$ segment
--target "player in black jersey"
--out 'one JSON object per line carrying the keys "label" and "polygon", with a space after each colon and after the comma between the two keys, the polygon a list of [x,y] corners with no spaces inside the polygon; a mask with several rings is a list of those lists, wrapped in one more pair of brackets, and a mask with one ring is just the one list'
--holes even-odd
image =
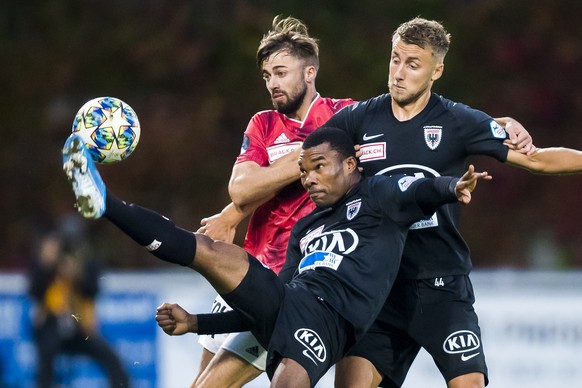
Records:
{"label": "player in black jersey", "polygon": [[[161,260],[189,267],[202,274],[219,293],[239,314],[238,327],[229,327],[228,331],[251,330],[263,346],[268,347],[267,372],[274,386],[314,386],[327,370],[342,357],[370,325],[381,308],[396,275],[408,228],[413,222],[435,211],[438,206],[453,202],[469,203],[478,179],[491,179],[486,173],[476,173],[472,167],[460,178],[448,177],[426,178],[405,176],[388,178],[380,176],[363,179],[358,169],[353,144],[345,133],[336,129],[319,129],[305,139],[299,160],[301,182],[318,208],[294,226],[288,252],[288,260],[279,277],[239,247],[178,228],[168,219],[150,210],[121,201],[106,189],[82,140],[72,133],[63,150],[63,168],[72,184],[79,211],[87,218],[106,218]],[[179,306],[166,304],[158,309],[156,319],[166,333],[177,336],[195,330],[196,321]]]}
{"label": "player in black jersey", "polygon": [[[399,26],[393,36],[388,86],[390,92],[346,108],[334,115],[326,124],[346,131],[355,143],[361,145],[360,163],[366,176],[402,174],[418,177],[459,176],[463,172],[469,155],[487,155],[505,163],[535,172],[549,174],[582,172],[582,152],[561,148],[534,149],[527,155],[508,148],[504,143],[507,134],[491,116],[431,92],[432,85],[443,73],[443,61],[450,44],[450,36],[438,22],[416,18]],[[400,387],[420,348],[424,347],[433,358],[449,387],[484,387],[487,383],[487,371],[477,317],[473,307],[474,297],[469,275],[472,266],[469,251],[457,228],[460,206],[449,204],[438,209],[433,215],[414,224],[408,235],[397,280],[385,305],[377,320],[365,336],[336,367],[336,387]]]}

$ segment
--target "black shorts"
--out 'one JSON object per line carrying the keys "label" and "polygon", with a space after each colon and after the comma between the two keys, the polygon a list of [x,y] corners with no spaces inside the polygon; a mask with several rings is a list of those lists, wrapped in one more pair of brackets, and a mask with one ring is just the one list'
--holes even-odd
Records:
{"label": "black shorts", "polygon": [[240,285],[231,292],[222,296],[229,305],[248,319],[253,329],[251,330],[257,339],[268,351],[266,370],[270,380],[282,358],[290,358],[302,365],[309,375],[312,386],[340,359],[354,342],[354,331],[351,324],[342,317],[331,306],[297,283],[283,284],[273,271],[265,267],[257,260],[249,255],[250,267]]}
{"label": "black shorts", "polygon": [[392,289],[386,304],[374,324],[361,340],[347,354],[365,358],[372,362],[378,371],[383,376],[382,387],[401,387],[410,367],[422,346],[432,356],[439,370],[447,382],[458,376],[475,372],[483,373],[487,384],[488,378],[478,319],[473,307],[474,301],[474,293],[469,277],[465,275],[419,280],[397,280]]}
{"label": "black shorts", "polygon": [[308,290],[296,284],[292,283],[286,286],[286,293],[272,337],[268,353],[266,371],[270,379],[282,358],[289,358],[299,363],[308,373],[312,388],[321,378],[335,363],[341,359],[354,342],[354,331],[351,324],[340,315],[331,306]]}
{"label": "black shorts", "polygon": [[247,319],[252,328],[251,331],[263,347],[267,349],[282,302],[285,295],[285,287],[283,283],[272,270],[262,265],[257,259],[248,254],[250,267],[247,273],[236,289],[229,293],[221,295],[228,305],[237,311]]}

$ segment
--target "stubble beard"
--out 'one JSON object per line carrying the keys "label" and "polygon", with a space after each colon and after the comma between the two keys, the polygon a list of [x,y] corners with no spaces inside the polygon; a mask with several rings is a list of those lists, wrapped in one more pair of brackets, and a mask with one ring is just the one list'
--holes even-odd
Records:
{"label": "stubble beard", "polygon": [[291,96],[285,92],[282,93],[289,99],[286,103],[281,103],[273,102],[275,109],[280,113],[286,115],[292,114],[298,111],[302,104],[305,98],[307,91],[307,85],[304,83],[302,83],[302,89],[298,91],[298,92]]}
{"label": "stubble beard", "polygon": [[430,86],[429,84],[424,85],[424,87],[420,88],[416,93],[404,95],[405,96],[396,96],[392,91],[393,84],[389,84],[389,89],[392,99],[397,105],[401,107],[405,107],[413,104],[419,100],[421,96],[429,90]]}

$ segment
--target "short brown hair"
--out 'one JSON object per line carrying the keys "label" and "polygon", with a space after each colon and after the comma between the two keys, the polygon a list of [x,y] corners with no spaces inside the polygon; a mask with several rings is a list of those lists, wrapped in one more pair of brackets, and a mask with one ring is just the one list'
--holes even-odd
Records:
{"label": "short brown hair", "polygon": [[413,44],[425,49],[428,45],[432,50],[434,55],[442,62],[449,48],[451,40],[451,35],[447,32],[442,24],[433,20],[429,20],[417,17],[400,25],[394,33],[392,37],[393,44],[397,38],[408,44]]}
{"label": "short brown hair", "polygon": [[314,66],[319,69],[319,50],[317,40],[309,36],[307,26],[301,21],[292,17],[283,18],[276,16],[272,23],[272,29],[265,34],[260,43],[257,53],[257,64],[260,70],[263,63],[274,53],[282,50],[286,51],[291,55],[303,60],[305,64]]}

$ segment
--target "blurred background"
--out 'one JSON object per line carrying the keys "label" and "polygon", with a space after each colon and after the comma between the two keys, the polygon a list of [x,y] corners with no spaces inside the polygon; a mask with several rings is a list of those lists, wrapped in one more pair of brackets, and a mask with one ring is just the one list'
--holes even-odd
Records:
{"label": "blurred background", "polygon": [[[560,146],[582,149],[580,126],[582,122],[582,6],[574,0],[454,0],[360,1],[166,0],[31,0],[0,2],[0,178],[0,212],[2,219],[0,272],[19,276],[30,269],[40,238],[52,229],[78,233],[107,271],[126,273],[175,269],[155,259],[106,222],[83,220],[72,207],[74,198],[61,170],[61,146],[70,132],[74,114],[87,100],[100,96],[116,96],[131,105],[138,114],[142,128],[141,143],[129,159],[119,164],[99,167],[109,188],[122,198],[160,211],[185,228],[198,229],[200,219],[220,211],[228,202],[227,183],[242,140],[242,134],[252,114],[272,107],[254,59],[258,43],[275,15],[294,16],[307,22],[311,35],[319,39],[321,65],[316,88],[325,97],[364,99],[386,92],[391,33],[401,23],[416,16],[440,20],[452,35],[452,47],[446,58],[444,76],[436,83],[433,91],[496,116],[513,116],[529,130],[537,147]],[[582,269],[582,207],[580,203],[582,176],[542,177],[488,159],[474,159],[478,169],[490,171],[495,180],[480,186],[472,204],[464,209],[461,224],[477,271],[509,270],[574,272]],[[241,226],[236,240],[241,243],[245,232]],[[582,324],[579,320],[576,327],[580,343]]]}

